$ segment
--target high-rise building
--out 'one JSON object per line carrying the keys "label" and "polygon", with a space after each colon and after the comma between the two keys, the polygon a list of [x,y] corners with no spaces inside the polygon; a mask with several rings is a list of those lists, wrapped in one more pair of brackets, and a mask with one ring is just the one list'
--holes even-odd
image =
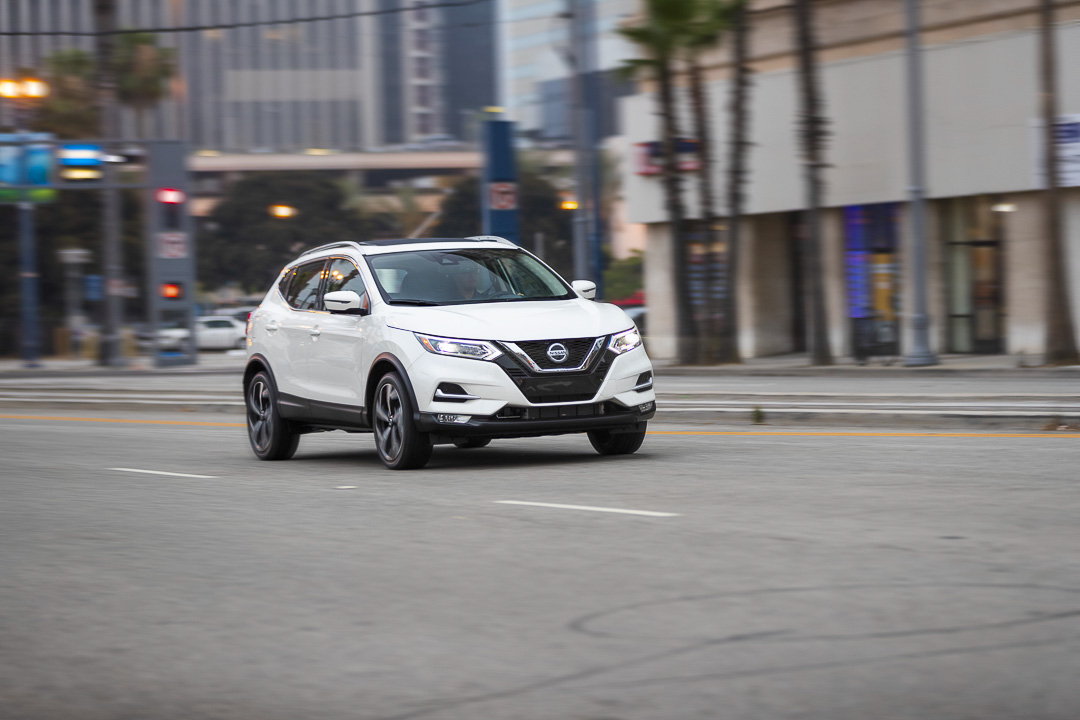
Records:
{"label": "high-rise building", "polygon": [[[566,137],[569,133],[568,108],[570,104],[569,78],[573,75],[571,56],[571,15],[577,0],[500,0],[500,53],[503,58],[501,84],[502,103],[523,130],[542,138]],[[630,86],[614,78],[614,72],[625,60],[635,56],[633,47],[616,32],[621,22],[636,12],[639,0],[590,0],[592,18],[586,29],[594,49],[596,67],[591,69],[601,76],[601,111],[609,120],[601,120],[601,136],[617,134],[615,104],[611,98],[627,94]]]}
{"label": "high-rise building", "polygon": [[[159,45],[175,48],[179,70],[168,95],[150,114],[147,131],[150,136],[187,139],[195,149],[251,152],[320,149],[352,150],[410,142],[449,131],[460,133],[462,110],[477,109],[494,101],[493,0],[443,11],[412,0],[117,0],[119,27],[155,32]],[[92,31],[92,0],[0,0],[0,25],[8,30],[46,33]],[[22,68],[39,68],[47,55],[64,48],[94,49],[92,37],[44,34],[40,36],[0,36],[0,74],[7,76]],[[134,114],[126,109],[122,118],[123,134],[132,138],[136,131]]]}

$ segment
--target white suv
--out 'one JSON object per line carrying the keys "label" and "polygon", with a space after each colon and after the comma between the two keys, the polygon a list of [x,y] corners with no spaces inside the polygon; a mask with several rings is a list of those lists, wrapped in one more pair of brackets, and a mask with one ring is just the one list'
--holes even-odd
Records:
{"label": "white suv", "polygon": [[631,454],[640,447],[655,409],[652,367],[631,319],[616,306],[591,301],[596,285],[581,280],[570,286],[540,260],[501,237],[478,237],[462,239],[419,239],[332,243],[306,252],[286,267],[248,323],[248,363],[243,378],[250,443],[257,457],[266,460],[288,459],[295,453],[301,434],[329,430],[373,433],[380,458],[391,470],[425,466],[436,443],[476,449],[498,439],[586,432],[595,450],[605,455]]}

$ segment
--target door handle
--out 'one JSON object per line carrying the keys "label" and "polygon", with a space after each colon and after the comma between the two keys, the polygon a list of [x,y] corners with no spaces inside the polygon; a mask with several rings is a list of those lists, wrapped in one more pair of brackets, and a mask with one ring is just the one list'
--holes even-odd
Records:
{"label": "door handle", "polygon": [[318,327],[314,327],[309,331],[309,335],[313,337],[317,337],[321,335],[321,331]]}
{"label": "door handle", "polygon": [[280,329],[280,325],[274,322],[268,322],[265,327],[266,331],[271,332],[275,332]]}

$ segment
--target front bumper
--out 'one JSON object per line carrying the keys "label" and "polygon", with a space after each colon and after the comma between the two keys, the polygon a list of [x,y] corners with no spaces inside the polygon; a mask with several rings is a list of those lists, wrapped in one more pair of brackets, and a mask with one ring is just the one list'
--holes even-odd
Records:
{"label": "front bumper", "polygon": [[504,438],[515,438],[577,433],[599,430],[614,432],[627,432],[644,431],[647,421],[655,416],[655,402],[651,400],[632,407],[625,407],[616,402],[503,408],[498,414],[487,416],[470,416],[460,405],[456,411],[443,413],[420,412],[417,421],[418,429],[438,437],[455,438],[465,437]]}
{"label": "front bumper", "polygon": [[[419,412],[432,414],[457,413],[474,417],[496,416],[505,407],[544,408],[581,403],[585,405],[613,401],[629,409],[656,399],[652,384],[638,390],[642,374],[652,372],[652,366],[644,349],[640,347],[622,355],[604,354],[588,371],[577,373],[531,373],[506,356],[491,362],[438,356],[425,352],[419,355],[407,369],[414,389]],[[476,398],[463,402],[446,402],[435,398],[436,389],[443,382],[459,386],[465,393]]]}

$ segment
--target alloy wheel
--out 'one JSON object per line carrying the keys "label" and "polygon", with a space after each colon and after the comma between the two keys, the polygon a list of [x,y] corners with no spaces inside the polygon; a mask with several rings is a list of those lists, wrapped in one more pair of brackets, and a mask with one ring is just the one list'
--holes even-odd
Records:
{"label": "alloy wheel", "polygon": [[403,424],[405,420],[400,395],[392,383],[387,382],[382,385],[379,391],[375,409],[375,426],[378,450],[387,461],[394,461],[401,452],[404,431]]}
{"label": "alloy wheel", "polygon": [[272,440],[272,406],[270,390],[266,382],[257,377],[249,386],[247,414],[248,426],[253,444],[259,452],[266,452]]}

